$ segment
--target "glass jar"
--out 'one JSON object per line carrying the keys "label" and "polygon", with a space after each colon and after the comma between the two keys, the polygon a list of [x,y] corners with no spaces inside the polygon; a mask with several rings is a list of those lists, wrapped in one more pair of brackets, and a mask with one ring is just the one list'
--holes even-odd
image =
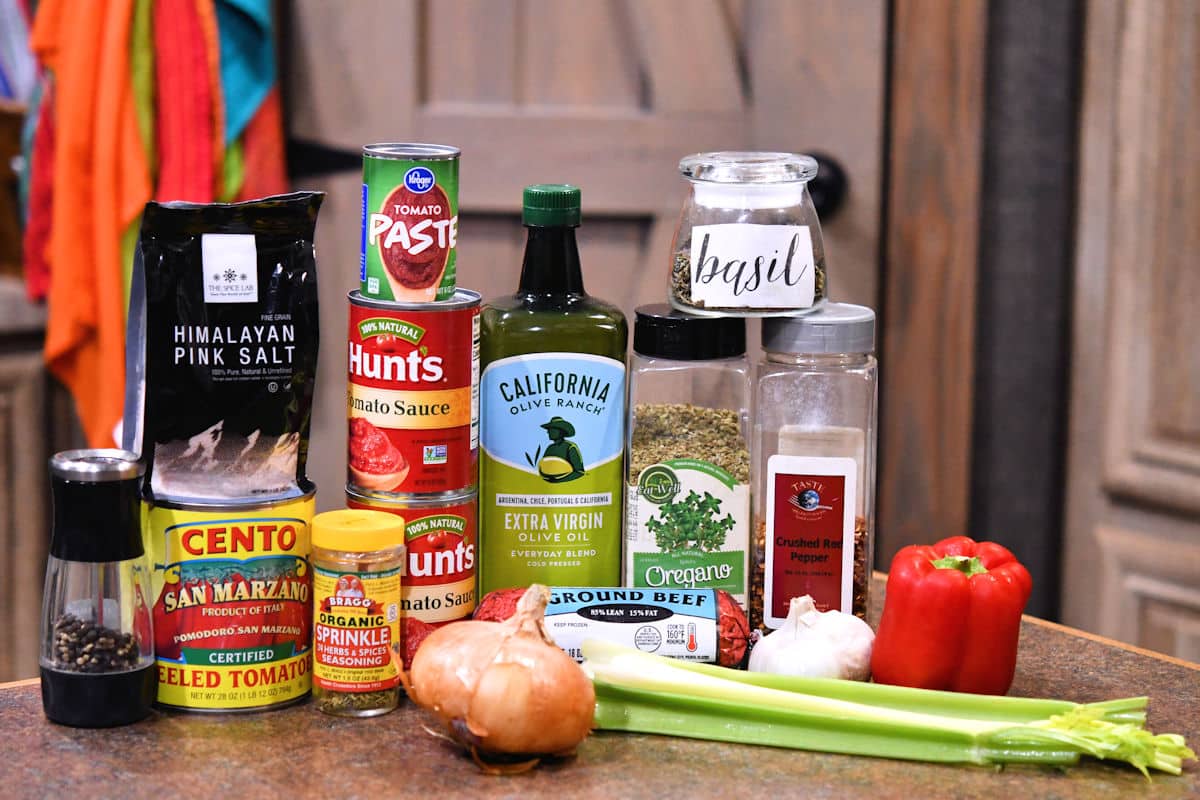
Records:
{"label": "glass jar", "polygon": [[662,303],[637,308],[631,369],[626,474],[626,522],[624,584],[633,587],[716,588],[730,592],[745,608],[750,524],[749,482],[750,474],[747,421],[750,400],[749,366],[745,356],[745,319],[689,316]]}
{"label": "glass jar", "polygon": [[405,561],[404,520],[396,515],[368,509],[344,509],[317,514],[312,521],[312,554],[314,611],[312,692],[317,709],[336,716],[367,717],[384,714],[396,708],[400,699],[399,655],[392,646],[400,643],[401,578]]}
{"label": "glass jar", "polygon": [[679,163],[680,172],[691,184],[673,243],[669,298],[673,308],[699,315],[769,316],[806,313],[820,306],[828,294],[824,253],[819,221],[806,185],[817,173],[817,162],[809,156],[788,153],[716,152],[690,155]]}
{"label": "glass jar", "polygon": [[132,723],[149,715],[157,689],[151,612],[147,602],[150,576],[140,528],[140,488],[143,467],[134,453],[113,449],[61,451],[50,459],[53,502],[53,526],[44,587],[40,671],[43,706],[47,719],[75,727],[105,727]]}
{"label": "glass jar", "polygon": [[809,594],[820,610],[839,609],[865,618],[873,559],[877,393],[877,363],[874,356],[875,313],[868,307],[831,302],[809,317],[764,319],[762,332],[765,355],[757,370],[754,428],[755,541],[751,617],[751,627],[779,628],[786,617],[790,598]]}

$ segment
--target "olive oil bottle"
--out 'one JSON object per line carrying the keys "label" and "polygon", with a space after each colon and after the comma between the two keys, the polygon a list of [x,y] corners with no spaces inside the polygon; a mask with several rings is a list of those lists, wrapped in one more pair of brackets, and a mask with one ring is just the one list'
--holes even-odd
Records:
{"label": "olive oil bottle", "polygon": [[619,308],[586,295],[575,234],[580,218],[580,189],[569,185],[535,185],[524,188],[522,217],[529,234],[517,293],[487,303],[481,314],[481,437],[479,593],[537,582],[564,586],[616,586],[620,581],[627,322]]}

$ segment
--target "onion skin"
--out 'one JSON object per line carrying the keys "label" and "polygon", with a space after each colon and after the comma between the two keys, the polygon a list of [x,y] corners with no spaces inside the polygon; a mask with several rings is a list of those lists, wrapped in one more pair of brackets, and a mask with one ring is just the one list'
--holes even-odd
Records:
{"label": "onion skin", "polygon": [[412,701],[437,715],[452,738],[480,752],[513,755],[568,755],[591,731],[596,700],[592,683],[577,663],[554,644],[544,629],[543,614],[550,595],[549,588],[535,583],[523,594],[515,615],[504,622],[466,620],[443,626],[429,635],[415,654],[405,684]]}

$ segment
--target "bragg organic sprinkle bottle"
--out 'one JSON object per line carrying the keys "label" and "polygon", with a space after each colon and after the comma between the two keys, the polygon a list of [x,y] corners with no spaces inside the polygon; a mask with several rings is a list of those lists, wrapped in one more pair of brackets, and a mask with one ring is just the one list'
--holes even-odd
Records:
{"label": "bragg organic sprinkle bottle", "polygon": [[369,509],[341,509],[315,515],[312,526],[312,557],[314,610],[314,655],[312,692],[317,710],[338,716],[367,717],[387,713],[397,707],[401,693],[399,672],[391,649],[400,639],[401,578],[405,564],[405,520],[395,515]]}
{"label": "bragg organic sprinkle bottle", "polygon": [[528,228],[528,239],[517,293],[488,303],[481,315],[481,377],[480,593],[537,582],[573,586],[615,586],[620,576],[627,323],[620,309],[585,294],[574,230],[580,223],[580,189],[567,185],[534,185],[524,190],[523,224]]}

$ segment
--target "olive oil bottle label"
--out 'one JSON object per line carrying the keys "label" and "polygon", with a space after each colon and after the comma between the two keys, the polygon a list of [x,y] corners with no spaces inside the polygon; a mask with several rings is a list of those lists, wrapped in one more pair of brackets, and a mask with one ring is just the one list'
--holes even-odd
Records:
{"label": "olive oil bottle label", "polygon": [[745,609],[749,527],[749,487],[725,470],[707,461],[695,459],[671,459],[645,467],[629,487],[627,501],[625,586],[654,588],[720,589],[729,592]]}
{"label": "olive oil bottle label", "polygon": [[551,585],[612,586],[619,582],[625,405],[625,364],[613,359],[581,353],[540,353],[503,358],[488,365],[481,377],[482,430],[481,434],[480,593],[538,582]]}

